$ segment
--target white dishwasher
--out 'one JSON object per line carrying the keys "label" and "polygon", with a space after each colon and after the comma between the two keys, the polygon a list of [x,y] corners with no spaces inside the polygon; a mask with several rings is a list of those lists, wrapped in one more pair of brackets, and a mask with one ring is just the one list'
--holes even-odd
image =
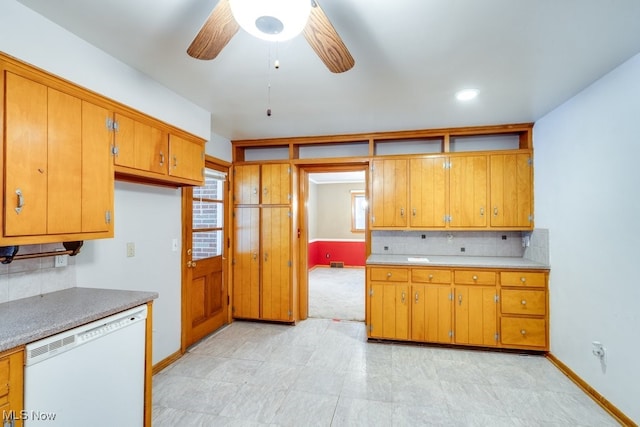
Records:
{"label": "white dishwasher", "polygon": [[24,410],[21,414],[25,427],[48,426],[80,427],[99,426],[142,427],[144,419],[145,323],[147,308],[145,304],[30,344],[26,346]]}

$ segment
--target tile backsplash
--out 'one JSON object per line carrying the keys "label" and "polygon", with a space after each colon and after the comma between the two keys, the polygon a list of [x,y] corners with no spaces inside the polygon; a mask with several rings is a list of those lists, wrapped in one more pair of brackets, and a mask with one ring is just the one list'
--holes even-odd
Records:
{"label": "tile backsplash", "polygon": [[373,231],[371,237],[372,254],[402,254],[456,256],[495,256],[522,257],[525,250],[522,245],[522,237],[523,233],[510,231],[480,231],[476,232],[458,231]]}
{"label": "tile backsplash", "polygon": [[[0,264],[0,303],[33,296],[74,287],[76,286],[75,258],[65,255],[68,259],[68,265],[64,267],[54,268],[54,257],[35,258],[19,260],[15,260],[9,264]],[[25,254],[54,251],[64,248],[60,244],[44,244],[40,245],[30,245],[20,246],[18,254]]]}

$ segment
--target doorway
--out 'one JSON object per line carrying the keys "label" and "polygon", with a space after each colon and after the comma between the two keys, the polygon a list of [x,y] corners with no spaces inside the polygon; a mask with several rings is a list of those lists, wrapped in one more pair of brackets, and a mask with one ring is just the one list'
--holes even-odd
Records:
{"label": "doorway", "polygon": [[228,216],[227,202],[228,186],[228,167],[217,164],[208,158],[205,163],[205,181],[203,186],[183,189],[182,218],[183,224],[182,311],[182,350],[228,323],[228,308],[229,296],[227,282],[226,247]]}
{"label": "doorway", "polygon": [[[309,166],[300,168],[302,212],[301,224],[303,232],[301,237],[300,302],[302,319],[309,317],[359,321],[365,321],[365,286],[364,267],[368,245],[368,235],[366,227],[366,205],[360,202],[366,201],[367,187],[367,164],[335,165]],[[358,221],[353,220],[357,213]]]}

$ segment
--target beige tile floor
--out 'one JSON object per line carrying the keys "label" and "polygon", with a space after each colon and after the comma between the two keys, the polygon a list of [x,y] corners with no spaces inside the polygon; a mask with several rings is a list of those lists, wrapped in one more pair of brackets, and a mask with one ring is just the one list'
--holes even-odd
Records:
{"label": "beige tile floor", "polygon": [[155,376],[153,382],[153,426],[354,426],[618,426],[612,418],[543,357],[483,351],[411,345],[367,342],[364,323],[323,319],[309,319],[294,326],[237,321],[195,345],[179,360]]}

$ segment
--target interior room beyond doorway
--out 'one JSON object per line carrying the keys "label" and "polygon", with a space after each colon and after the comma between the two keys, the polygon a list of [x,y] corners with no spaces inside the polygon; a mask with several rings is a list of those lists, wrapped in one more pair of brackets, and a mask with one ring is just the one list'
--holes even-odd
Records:
{"label": "interior room beyond doorway", "polygon": [[364,270],[366,250],[364,223],[366,204],[360,202],[365,200],[365,170],[343,172],[315,172],[309,174],[307,207],[308,235],[308,273],[309,317],[347,320],[364,321],[365,298],[364,293],[365,283]]}

